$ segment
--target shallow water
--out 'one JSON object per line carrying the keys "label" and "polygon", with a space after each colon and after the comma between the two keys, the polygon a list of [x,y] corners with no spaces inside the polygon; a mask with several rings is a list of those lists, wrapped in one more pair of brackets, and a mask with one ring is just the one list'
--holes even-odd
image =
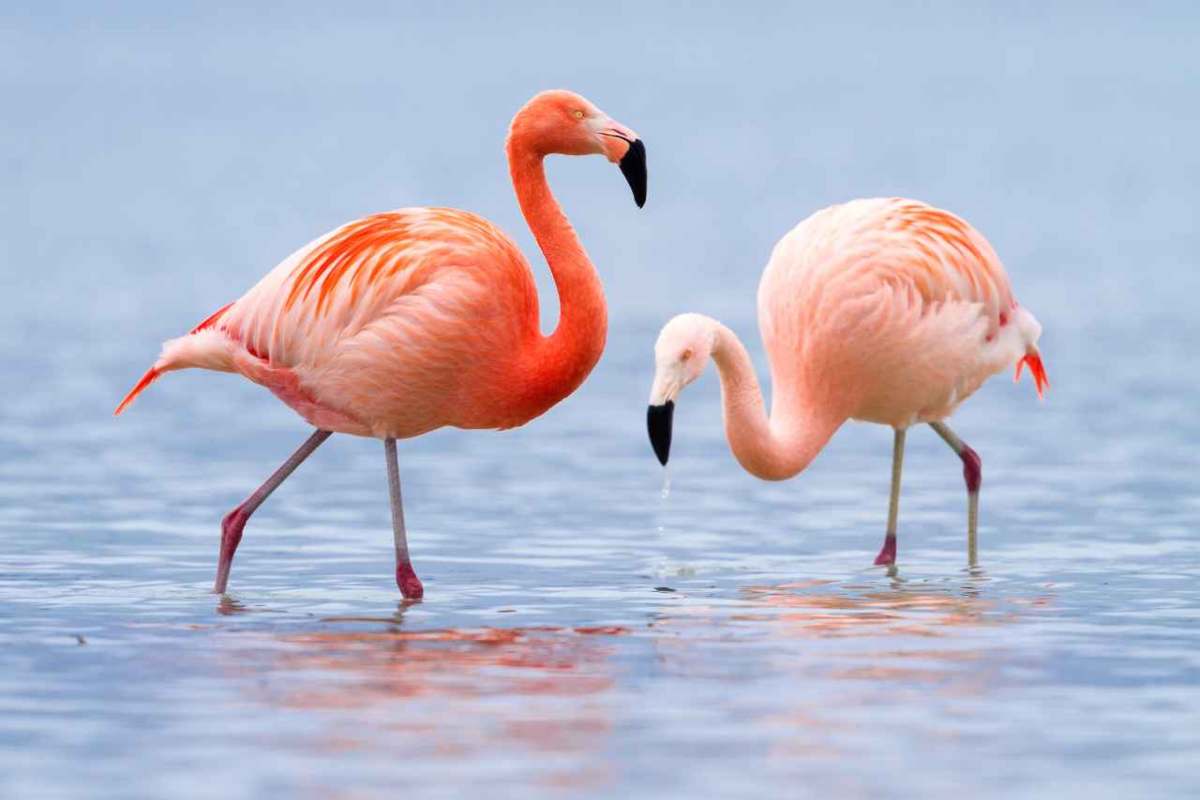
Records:
{"label": "shallow water", "polygon": [[[475,789],[501,796],[997,796],[1182,797],[1200,789],[1200,561],[1194,318],[1197,185],[1195,90],[1194,19],[1086,17],[1019,21],[981,12],[928,25],[890,16],[855,37],[856,18],[817,20],[647,14],[636,31],[612,18],[552,19],[622,46],[604,65],[575,63],[570,41],[545,45],[556,69],[526,53],[530,26],[450,15],[402,25],[384,16],[328,22],[333,67],[309,64],[316,10],[286,22],[216,14],[147,19],[146,8],[125,18],[15,17],[5,27],[4,93],[21,112],[0,135],[10,158],[1,253],[11,312],[0,321],[5,403],[0,420],[0,797],[457,797]],[[413,559],[428,591],[423,603],[401,604],[393,583],[382,446],[335,436],[252,519],[226,597],[209,595],[220,518],[307,436],[303,424],[263,392],[227,376],[182,373],[161,381],[118,421],[107,415],[158,345],[239,292],[296,243],[356,213],[422,200],[471,207],[497,219],[529,250],[498,156],[504,121],[533,89],[560,83],[580,87],[650,142],[651,201],[638,215],[613,171],[593,162],[555,164],[551,176],[604,275],[614,316],[606,357],[580,393],[527,428],[498,434],[443,431],[400,446]],[[672,312],[704,309],[736,327],[763,365],[753,315],[753,286],[773,240],[810,209],[860,193],[914,194],[962,210],[994,240],[1023,301],[1042,318],[1052,388],[1045,403],[1000,375],[955,416],[954,427],[985,459],[979,566],[967,567],[960,464],[930,430],[909,435],[897,571],[871,567],[885,519],[891,433],[875,426],[847,425],[803,477],[775,485],[742,474],[722,442],[716,380],[706,377],[679,402],[669,497],[643,431],[654,332]],[[364,69],[382,48],[408,69],[446,43],[508,68],[482,77],[460,65],[420,84]],[[781,25],[804,39],[798,71],[762,47]],[[903,59],[915,104],[895,103],[890,58]],[[863,44],[863,58],[836,60],[838,41]],[[749,53],[744,64],[712,57],[721,45]]]}

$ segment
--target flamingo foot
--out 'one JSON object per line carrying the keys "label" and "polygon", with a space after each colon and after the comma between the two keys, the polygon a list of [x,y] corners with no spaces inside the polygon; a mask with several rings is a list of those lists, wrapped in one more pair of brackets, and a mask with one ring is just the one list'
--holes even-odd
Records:
{"label": "flamingo foot", "polygon": [[396,569],[396,583],[404,598],[410,600],[415,600],[423,598],[423,586],[416,574],[410,562],[405,562],[398,565]]}
{"label": "flamingo foot", "polygon": [[885,539],[882,547],[874,562],[875,566],[891,565],[895,563],[897,552],[897,537],[893,534],[888,534]]}
{"label": "flamingo foot", "polygon": [[231,511],[222,519],[222,532],[217,572],[212,593],[219,594],[225,594],[234,555],[241,541],[245,525],[249,518],[250,514],[243,503]]}

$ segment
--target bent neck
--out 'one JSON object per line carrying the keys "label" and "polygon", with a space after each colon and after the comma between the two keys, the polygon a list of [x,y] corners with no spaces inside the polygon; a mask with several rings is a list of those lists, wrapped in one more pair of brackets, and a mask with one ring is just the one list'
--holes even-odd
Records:
{"label": "bent neck", "polygon": [[792,387],[774,387],[775,398],[769,418],[765,408],[763,394],[747,350],[731,330],[719,323],[712,355],[720,376],[724,422],[728,442],[738,462],[750,473],[765,480],[784,480],[805,470],[845,419],[830,411],[808,407],[801,392]]}
{"label": "bent neck", "polygon": [[546,180],[543,160],[545,154],[523,145],[518,134],[513,134],[506,145],[511,177],[521,210],[552,273],[559,300],[559,322],[551,335],[545,337],[535,328],[533,344],[519,359],[517,379],[532,404],[543,406],[539,413],[569,394],[580,385],[598,361],[603,351],[607,329],[607,311],[601,283],[575,232],[551,192]]}

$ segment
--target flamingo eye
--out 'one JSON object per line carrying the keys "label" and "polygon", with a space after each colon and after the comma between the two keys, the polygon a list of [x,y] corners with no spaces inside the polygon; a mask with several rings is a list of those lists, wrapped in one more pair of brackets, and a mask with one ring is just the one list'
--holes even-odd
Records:
{"label": "flamingo eye", "polygon": [[693,354],[692,349],[685,349],[681,355],[681,360],[685,362],[690,359]]}
{"label": "flamingo eye", "polygon": [[571,112],[573,116],[577,119],[582,119],[584,116],[584,111],[576,109]]}

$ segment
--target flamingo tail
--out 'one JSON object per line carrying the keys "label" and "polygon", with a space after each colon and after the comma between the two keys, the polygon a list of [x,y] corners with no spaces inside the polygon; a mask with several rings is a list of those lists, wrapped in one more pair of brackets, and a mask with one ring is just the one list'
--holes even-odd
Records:
{"label": "flamingo tail", "polygon": [[1037,350],[1031,348],[1021,360],[1017,362],[1014,378],[1014,383],[1020,380],[1023,367],[1027,364],[1034,380],[1036,389],[1039,399],[1043,399],[1045,390],[1050,385],[1044,365]]}
{"label": "flamingo tail", "polygon": [[133,401],[138,395],[163,374],[163,371],[155,367],[151,367],[127,394],[114,411],[114,416],[119,416]]}
{"label": "flamingo tail", "polygon": [[232,368],[228,352],[221,337],[212,335],[219,320],[234,304],[228,303],[193,328],[187,335],[164,343],[162,354],[152,367],[147,371],[127,394],[114,411],[114,416],[121,415],[139,394],[166,372],[189,367],[201,367],[217,370],[228,371]]}

